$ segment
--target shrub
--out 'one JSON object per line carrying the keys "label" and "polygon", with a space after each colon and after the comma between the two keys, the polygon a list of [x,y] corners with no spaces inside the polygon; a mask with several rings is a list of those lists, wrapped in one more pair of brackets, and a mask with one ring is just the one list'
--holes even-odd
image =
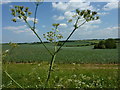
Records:
{"label": "shrub", "polygon": [[104,41],[101,41],[97,44],[94,45],[94,49],[115,49],[117,47],[116,44],[115,40],[113,39],[108,39]]}
{"label": "shrub", "polygon": [[95,44],[94,47],[94,49],[97,49],[98,48],[98,44]]}
{"label": "shrub", "polygon": [[105,44],[106,48],[111,49],[112,49],[116,48],[116,44],[114,39],[107,39],[105,42]]}

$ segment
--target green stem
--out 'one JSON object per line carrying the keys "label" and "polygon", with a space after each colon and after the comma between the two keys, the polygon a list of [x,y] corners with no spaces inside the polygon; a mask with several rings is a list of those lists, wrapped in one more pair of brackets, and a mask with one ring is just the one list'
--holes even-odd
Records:
{"label": "green stem", "polygon": [[[7,70],[7,64],[5,68],[6,69],[5,71],[4,69],[3,69],[6,75],[17,85],[24,90],[24,88],[17,82],[12,78],[10,74],[6,71]],[[15,47],[12,47],[9,52],[8,54],[10,54],[13,50]],[[5,65],[5,61],[3,64]]]}
{"label": "green stem", "polygon": [[39,36],[35,31],[33,31],[34,33],[41,42],[45,48],[50,54],[50,55],[54,55],[53,54],[46,46],[43,42],[41,38]]}
{"label": "green stem", "polygon": [[[47,85],[50,78],[52,69],[56,56],[56,55],[63,46],[65,44],[75,31],[75,30],[84,24],[85,24],[86,21],[84,22],[76,28],[77,27],[75,27],[66,40],[57,50],[57,46],[56,43],[54,48],[55,52],[53,56],[52,54],[52,59],[50,65],[48,73],[48,75],[45,86]],[[78,18],[76,21],[75,25],[79,24],[78,23],[79,17]],[[56,27],[56,29],[57,29],[57,28]],[[55,32],[56,32],[56,31],[55,30]],[[56,41],[55,40],[55,42],[56,42]]]}
{"label": "green stem", "polygon": [[43,45],[48,52],[52,55],[54,54],[46,47],[46,46],[40,37],[36,32],[35,30],[36,28],[36,23],[35,23],[37,15],[37,12],[39,4],[40,3],[36,4],[36,6],[34,16],[34,20],[33,27],[31,27],[31,26],[25,18],[24,20],[25,22],[28,26],[34,33]]}
{"label": "green stem", "polygon": [[46,88],[46,84],[47,85],[50,78],[52,69],[56,56],[56,55],[57,54],[53,55],[51,60],[49,69],[47,79],[45,85]]}
{"label": "green stem", "polygon": [[[64,45],[66,43],[76,30],[77,29],[81,26],[85,24],[86,22],[87,21],[84,22],[76,28],[73,29],[73,30],[67,38],[63,43],[57,50],[55,53],[56,55]],[[75,25],[77,25],[79,19],[79,17],[76,21]]]}
{"label": "green stem", "polygon": [[[51,75],[52,67],[53,67],[56,56],[56,55],[57,54],[52,55],[52,59],[51,60],[49,69],[47,79],[45,85],[46,86],[47,85]],[[56,32],[57,28],[56,26],[54,33],[54,53],[57,51],[56,36]]]}
{"label": "green stem", "polygon": [[35,29],[33,29],[29,23],[25,20],[24,20],[28,26],[34,33],[43,45],[48,52],[52,55],[54,54],[46,47],[46,46],[40,37],[36,32]]}
{"label": "green stem", "polygon": [[39,4],[36,4],[35,12],[34,17],[33,29],[37,28],[35,27],[36,25],[36,21],[35,23],[36,20],[37,12]]}
{"label": "green stem", "polygon": [[4,71],[7,76],[17,85],[24,90],[25,90],[20,84],[13,79],[7,71]]}

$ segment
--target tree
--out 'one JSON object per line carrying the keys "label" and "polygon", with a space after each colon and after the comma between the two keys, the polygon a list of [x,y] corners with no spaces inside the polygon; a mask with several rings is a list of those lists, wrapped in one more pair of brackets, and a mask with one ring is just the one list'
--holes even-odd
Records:
{"label": "tree", "polygon": [[111,49],[113,49],[117,47],[116,44],[115,40],[110,38],[111,39],[107,39],[105,42],[105,44],[106,48]]}
{"label": "tree", "polygon": [[[36,36],[40,41],[41,43],[45,48],[51,56],[51,60],[49,68],[47,77],[45,85],[46,86],[50,78],[52,69],[56,56],[61,49],[64,45],[66,43],[76,30],[87,22],[97,20],[99,19],[99,16],[95,16],[97,15],[97,12],[89,10],[81,10],[81,11],[78,9],[75,10],[75,12],[76,14],[72,17],[76,19],[71,19],[67,22],[71,23],[69,22],[75,22],[73,26],[74,28],[65,41],[58,47],[57,48],[59,40],[64,37],[60,34],[58,29],[60,25],[60,23],[56,23],[52,24],[53,28],[52,31],[50,31],[45,34],[43,34],[44,38],[47,38],[45,39],[49,41],[49,42],[54,44],[54,51],[49,50],[49,49],[44,43],[39,35],[37,34],[36,29],[36,20],[38,8],[40,4],[40,2],[36,2],[35,5],[36,9],[35,7],[34,17],[34,21],[32,26],[27,20],[27,18],[32,14],[31,10],[30,12],[28,7],[20,6],[13,6],[15,7],[11,9],[12,13],[11,14],[15,17],[11,20],[16,23],[17,21],[16,17],[17,18],[18,18],[24,21],[26,24]],[[82,21],[80,25],[79,22],[81,21],[82,18]]]}
{"label": "tree", "polygon": [[105,41],[100,41],[98,45],[98,48],[103,49],[107,48],[105,46]]}
{"label": "tree", "polygon": [[100,41],[99,43],[94,45],[94,49],[113,49],[117,47],[116,44],[115,40],[113,39],[108,39],[104,41]]}

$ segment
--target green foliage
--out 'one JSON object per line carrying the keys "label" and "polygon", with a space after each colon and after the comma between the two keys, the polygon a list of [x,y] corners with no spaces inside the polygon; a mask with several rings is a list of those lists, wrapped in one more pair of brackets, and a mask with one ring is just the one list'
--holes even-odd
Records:
{"label": "green foliage", "polygon": [[58,23],[52,24],[54,27],[57,27],[61,24]]}
{"label": "green foliage", "polygon": [[112,49],[116,48],[116,43],[114,39],[107,39],[105,42],[106,49],[107,48]]}
{"label": "green foliage", "polygon": [[[53,70],[52,75],[47,87],[48,88],[104,88],[117,88],[119,83],[120,79],[118,79],[118,69],[115,69],[119,67],[116,65],[111,65],[105,64],[107,65],[97,64],[98,65],[93,64],[89,65],[91,64],[55,64],[54,66],[56,67],[54,71]],[[48,63],[44,62],[40,63],[35,63],[23,64],[19,64],[11,63],[3,65],[3,67],[4,69],[7,65],[8,67],[8,74],[9,72],[11,76],[25,88],[44,88],[44,83],[45,83],[48,65]],[[19,86],[18,86],[6,76],[6,75],[3,71],[3,79],[2,83],[3,89],[6,88],[19,88]]]}
{"label": "green foliage", "polygon": [[67,22],[72,22],[72,19],[71,19]]}
{"label": "green foliage", "polygon": [[13,22],[16,22],[16,19],[12,19]]}
{"label": "green foliage", "polygon": [[105,43],[105,41],[100,41],[98,45],[99,46],[95,48],[104,49],[106,48]]}
{"label": "green foliage", "polygon": [[115,49],[117,47],[116,44],[115,40],[113,39],[108,39],[104,41],[101,41],[93,47],[95,48],[93,49]]}

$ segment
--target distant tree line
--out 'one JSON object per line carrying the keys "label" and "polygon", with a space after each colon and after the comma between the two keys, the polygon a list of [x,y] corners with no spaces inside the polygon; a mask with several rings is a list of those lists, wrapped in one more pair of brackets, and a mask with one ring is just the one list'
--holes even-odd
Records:
{"label": "distant tree line", "polygon": [[98,43],[94,45],[94,49],[115,49],[117,47],[116,42],[114,39],[105,39],[107,40],[103,40]]}

